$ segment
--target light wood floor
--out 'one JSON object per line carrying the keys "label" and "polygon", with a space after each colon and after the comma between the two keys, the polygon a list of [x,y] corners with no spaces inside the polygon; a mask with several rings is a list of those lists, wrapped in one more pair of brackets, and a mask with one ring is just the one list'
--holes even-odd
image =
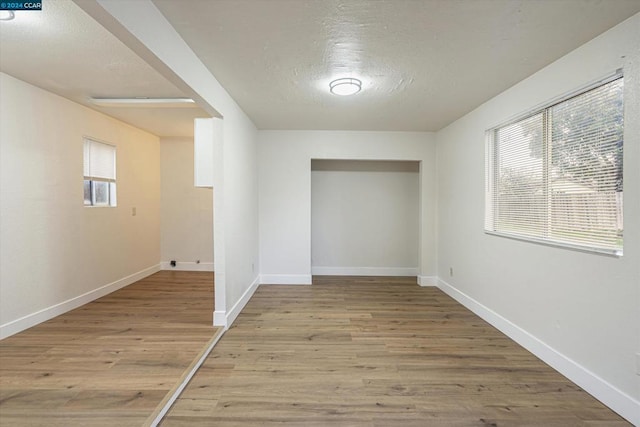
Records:
{"label": "light wood floor", "polygon": [[582,390],[436,288],[419,288],[414,279],[314,278],[314,286],[261,286],[231,328],[223,337],[166,417],[161,426],[245,426],[250,425],[355,426],[625,426],[629,424]]}
{"label": "light wood floor", "polygon": [[213,300],[213,272],[174,272],[162,271],[86,305],[0,342],[0,426],[141,426],[176,383],[216,331],[212,326]]}

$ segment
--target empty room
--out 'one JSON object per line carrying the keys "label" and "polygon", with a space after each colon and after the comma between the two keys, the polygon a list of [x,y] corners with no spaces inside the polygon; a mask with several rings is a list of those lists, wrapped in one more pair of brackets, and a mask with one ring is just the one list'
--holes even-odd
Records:
{"label": "empty room", "polygon": [[0,6],[0,426],[202,426],[206,425],[395,426],[640,426],[640,0],[43,0],[39,2],[3,2]]}

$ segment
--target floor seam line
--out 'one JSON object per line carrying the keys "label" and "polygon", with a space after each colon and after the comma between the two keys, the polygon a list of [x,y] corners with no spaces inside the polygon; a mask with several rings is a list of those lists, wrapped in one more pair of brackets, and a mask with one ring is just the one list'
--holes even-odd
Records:
{"label": "floor seam line", "polygon": [[143,425],[146,427],[157,427],[179,397],[188,384],[209,355],[217,343],[225,333],[225,328],[220,328],[210,340],[205,347],[192,363],[185,371],[186,372],[181,381],[174,386],[167,394],[164,399],[160,402],[154,411],[147,419]]}

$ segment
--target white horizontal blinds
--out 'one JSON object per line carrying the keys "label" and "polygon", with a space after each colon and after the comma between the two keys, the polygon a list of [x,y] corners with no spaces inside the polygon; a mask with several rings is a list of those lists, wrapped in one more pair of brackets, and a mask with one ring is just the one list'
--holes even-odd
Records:
{"label": "white horizontal blinds", "polygon": [[623,161],[623,78],[611,82],[551,107],[549,111],[551,126],[551,143],[550,178],[552,191],[549,236],[556,240],[597,248],[621,250],[623,223],[622,213]]}
{"label": "white horizontal blinds", "polygon": [[86,139],[84,139],[83,144],[83,164],[84,170],[83,175],[87,178],[90,174],[90,157],[91,141]]}
{"label": "white horizontal blinds", "polygon": [[489,131],[487,158],[487,213],[484,227],[489,231],[611,253],[622,254],[623,152],[623,77],[616,79],[540,111],[523,119]]}
{"label": "white horizontal blinds", "polygon": [[115,147],[113,146],[88,139],[84,139],[84,176],[88,179],[94,179],[110,181],[115,181],[116,177],[116,162]]}
{"label": "white horizontal blinds", "polygon": [[494,229],[500,231],[522,236],[543,237],[546,219],[544,182],[543,153],[543,114],[539,113],[515,123],[495,130],[494,141],[495,146],[494,157],[496,187],[493,194],[494,218]]}

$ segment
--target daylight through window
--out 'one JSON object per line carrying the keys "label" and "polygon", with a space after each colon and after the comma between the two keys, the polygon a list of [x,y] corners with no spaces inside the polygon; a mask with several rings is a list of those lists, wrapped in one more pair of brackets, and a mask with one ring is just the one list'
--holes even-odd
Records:
{"label": "daylight through window", "polygon": [[84,138],[84,206],[116,206],[116,147],[90,139]]}
{"label": "daylight through window", "polygon": [[487,131],[485,231],[491,233],[612,254],[622,255],[623,243],[623,77],[618,75],[603,84],[505,125]]}

